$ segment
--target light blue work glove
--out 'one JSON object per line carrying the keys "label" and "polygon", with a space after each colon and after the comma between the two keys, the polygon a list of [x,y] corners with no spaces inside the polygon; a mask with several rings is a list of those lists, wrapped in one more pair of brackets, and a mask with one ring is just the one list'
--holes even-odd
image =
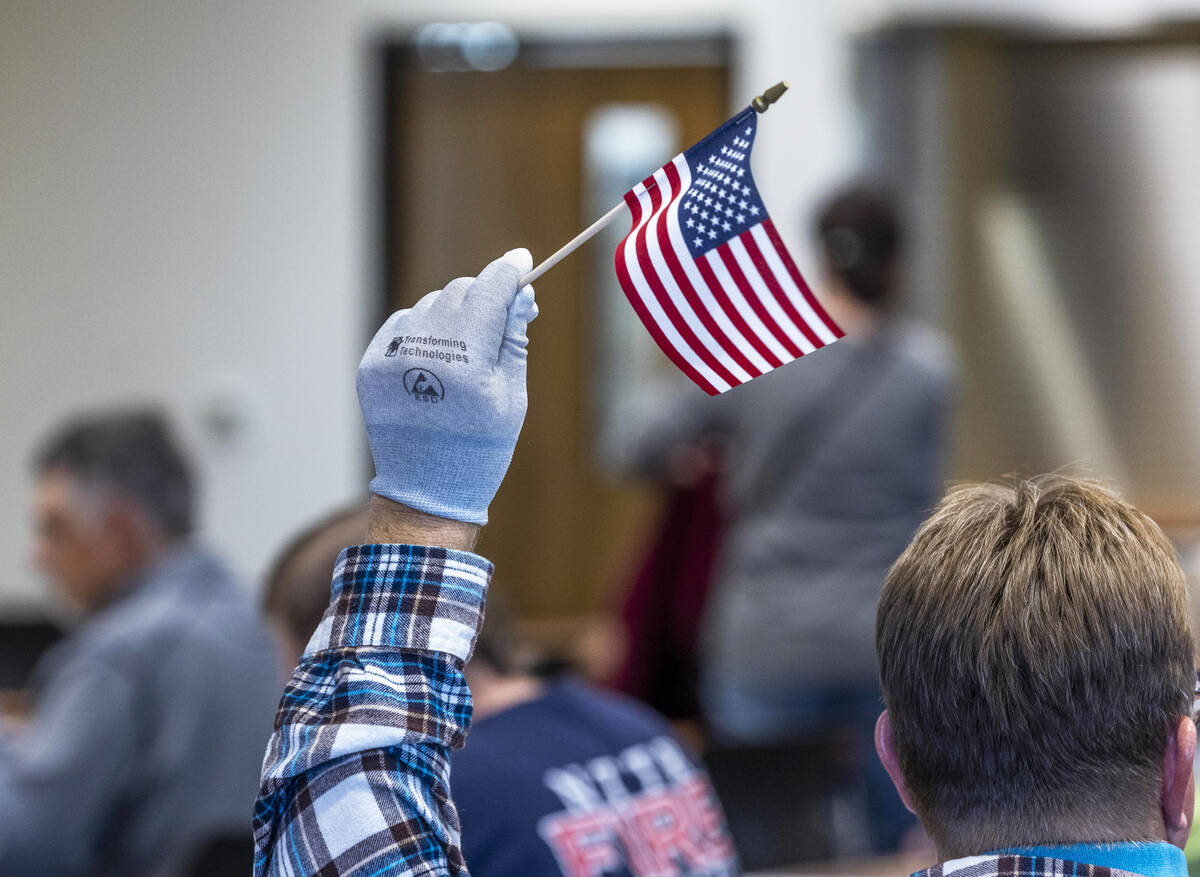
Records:
{"label": "light blue work glove", "polygon": [[490,264],[475,278],[457,278],[442,290],[425,295],[414,307],[393,313],[371,341],[358,369],[357,392],[377,472],[369,490],[383,497],[433,515],[478,524],[487,523],[487,510],[508,468],[526,411],[526,327],[538,314],[531,285],[518,290],[518,279],[533,267],[529,250],[517,249]]}

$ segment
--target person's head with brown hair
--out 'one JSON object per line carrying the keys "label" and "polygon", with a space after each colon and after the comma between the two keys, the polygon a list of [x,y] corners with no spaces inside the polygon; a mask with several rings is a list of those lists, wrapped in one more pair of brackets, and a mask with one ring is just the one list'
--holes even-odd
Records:
{"label": "person's head with brown hair", "polygon": [[882,309],[891,305],[898,291],[899,279],[898,269],[903,240],[900,212],[890,191],[874,183],[859,181],[847,185],[832,193],[817,211],[814,224],[820,243],[827,280],[836,282],[839,290],[871,308]]}
{"label": "person's head with brown hair", "polygon": [[887,576],[878,608],[876,640],[885,705],[876,733],[877,750],[906,803],[918,815],[945,859],[1027,845],[1165,840],[1183,846],[1191,825],[1196,730],[1191,720],[1195,670],[1184,577],[1171,544],[1152,520],[1099,484],[1054,475],[1035,479],[968,486],[950,492],[924,524]]}
{"label": "person's head with brown hair", "polygon": [[294,536],[279,552],[267,577],[262,596],[262,609],[274,628],[281,646],[281,658],[289,674],[297,664],[309,639],[319,624],[330,602],[332,575],[335,563],[342,549],[363,542],[367,529],[368,512],[365,503],[331,513]]}

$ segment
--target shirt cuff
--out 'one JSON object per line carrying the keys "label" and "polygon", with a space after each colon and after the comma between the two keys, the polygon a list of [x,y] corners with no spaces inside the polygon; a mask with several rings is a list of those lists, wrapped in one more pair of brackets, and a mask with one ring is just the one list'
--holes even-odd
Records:
{"label": "shirt cuff", "polygon": [[444,653],[464,664],[472,652],[482,617],[484,600],[494,566],[484,558],[470,552],[435,547],[394,544],[373,544],[348,547],[341,552],[334,569],[331,604],[304,652],[308,655],[327,650],[381,648]]}

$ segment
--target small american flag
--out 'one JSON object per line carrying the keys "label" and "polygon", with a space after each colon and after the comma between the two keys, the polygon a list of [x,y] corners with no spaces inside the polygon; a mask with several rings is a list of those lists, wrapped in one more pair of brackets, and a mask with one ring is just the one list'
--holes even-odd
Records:
{"label": "small american flag", "polygon": [[615,252],[615,265],[620,284],[645,326],[668,357],[709,395],[716,395],[840,338],[843,333],[816,300],[795,265],[767,213],[752,177],[749,161],[757,126],[757,113],[749,107],[624,194],[634,225]]}

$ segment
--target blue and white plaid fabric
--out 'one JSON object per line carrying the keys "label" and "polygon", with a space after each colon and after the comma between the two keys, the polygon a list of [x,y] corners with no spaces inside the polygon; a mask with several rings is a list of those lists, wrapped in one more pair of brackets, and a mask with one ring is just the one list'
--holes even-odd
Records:
{"label": "blue and white plaid fabric", "polygon": [[265,757],[254,819],[255,875],[413,875],[467,875],[460,851],[458,818],[449,794],[447,749],[462,746],[471,717],[471,699],[461,671],[474,645],[492,569],[490,562],[469,552],[406,545],[364,545],[343,550],[334,571],[332,602],[285,691]]}
{"label": "blue and white plaid fabric", "polygon": [[1131,873],[1106,867],[1073,862],[1049,857],[1008,854],[977,856],[949,861],[911,875],[911,877],[1138,877]]}

